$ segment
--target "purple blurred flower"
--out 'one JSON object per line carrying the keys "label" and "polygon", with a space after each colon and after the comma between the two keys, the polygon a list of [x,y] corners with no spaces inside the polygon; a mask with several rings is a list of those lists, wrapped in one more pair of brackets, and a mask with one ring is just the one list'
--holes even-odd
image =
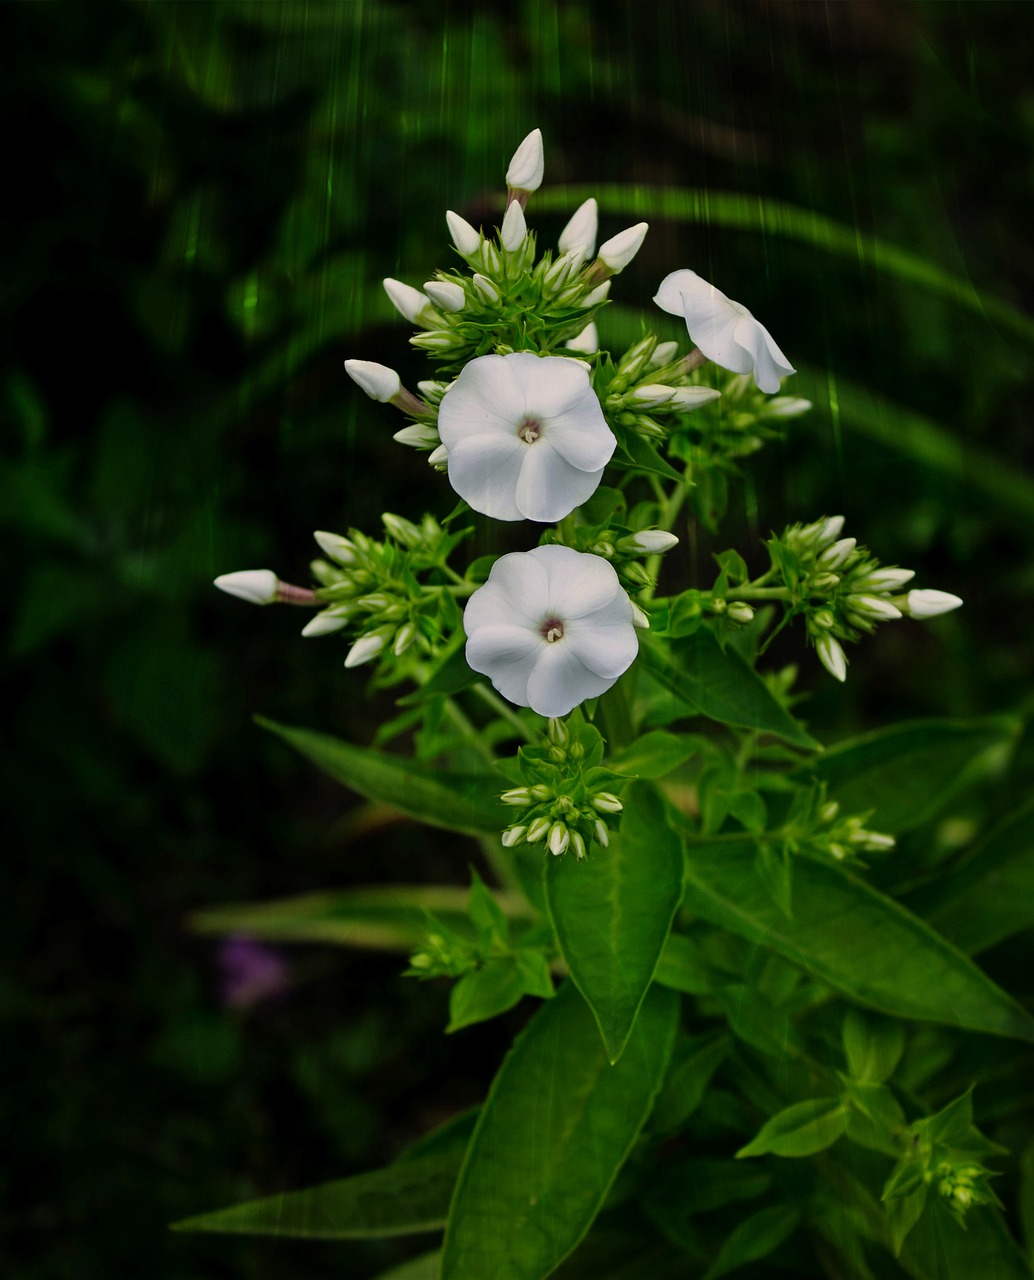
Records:
{"label": "purple blurred flower", "polygon": [[291,983],[289,966],[281,953],[245,935],[234,935],[220,942],[216,959],[220,973],[219,992],[222,1003],[229,1008],[244,1009],[266,1000],[281,997],[289,990]]}

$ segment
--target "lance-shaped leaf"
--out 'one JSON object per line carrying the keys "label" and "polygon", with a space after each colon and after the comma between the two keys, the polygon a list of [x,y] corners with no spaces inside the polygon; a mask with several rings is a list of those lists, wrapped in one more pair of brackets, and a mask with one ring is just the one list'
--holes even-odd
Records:
{"label": "lance-shaped leaf", "polygon": [[570,856],[550,857],[546,864],[547,903],[561,950],[574,981],[595,1014],[611,1062],[620,1057],[652,978],[681,897],[684,858],[680,839],[667,824],[663,803],[655,790],[644,782],[627,788],[620,830],[608,846],[582,862]]}
{"label": "lance-shaped leaf", "polygon": [[366,797],[392,806],[401,812],[434,826],[461,833],[473,835],[498,832],[505,821],[505,812],[497,799],[495,779],[488,775],[454,774],[401,758],[351,744],[328,735],[285,726],[258,716],[257,723],[277,734],[337,781]]}
{"label": "lance-shaped leaf", "polygon": [[838,801],[846,813],[873,813],[867,825],[879,831],[901,832],[917,827],[934,815],[973,771],[975,762],[987,751],[1006,748],[1018,731],[1018,722],[1004,717],[972,721],[930,720],[905,723],[868,733],[835,745],[813,763],[800,770],[799,775],[827,782],[830,798]]}
{"label": "lance-shaped leaf", "polygon": [[778,701],[761,678],[742,657],[729,646],[723,651],[709,628],[701,627],[690,636],[670,642],[666,649],[653,640],[640,642],[640,659],[655,680],[700,714],[722,723],[775,735],[798,747],[816,750],[820,746]]}
{"label": "lance-shaped leaf", "polygon": [[703,917],[791,960],[811,975],[859,1003],[897,1017],[917,1019],[1034,1042],[1034,1020],[961,952],[918,918],[847,871],[801,856],[794,861],[794,914],[791,920],[781,911],[757,865],[754,842],[748,837],[688,841],[684,906]]}
{"label": "lance-shaped leaf", "polygon": [[442,1280],[544,1280],[585,1236],[652,1107],[671,1053],[677,1021],[678,997],[655,986],[644,1003],[634,1033],[617,1065],[609,1065],[594,1018],[572,982],[536,1013],[505,1059],[483,1107],[455,1193],[443,1248]]}
{"label": "lance-shaped leaf", "polygon": [[785,1157],[805,1157],[826,1149],[845,1132],[848,1108],[835,1098],[819,1098],[791,1105],[770,1118],[751,1142],[736,1152],[736,1158],[758,1156],[770,1153]]}
{"label": "lance-shaped leaf", "polygon": [[781,1245],[792,1233],[800,1220],[800,1211],[788,1205],[777,1205],[760,1211],[739,1223],[725,1240],[715,1260],[704,1275],[704,1280],[715,1280],[740,1267],[765,1257]]}
{"label": "lance-shaped leaf", "polygon": [[301,1190],[275,1195],[173,1223],[173,1230],[322,1239],[348,1239],[403,1235],[439,1230],[444,1226],[453,1189],[464,1155],[462,1148],[399,1162],[379,1170]]}

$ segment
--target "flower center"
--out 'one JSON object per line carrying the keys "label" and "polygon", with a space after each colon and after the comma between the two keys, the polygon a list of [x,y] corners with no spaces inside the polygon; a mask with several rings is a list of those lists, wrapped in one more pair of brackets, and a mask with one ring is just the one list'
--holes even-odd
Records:
{"label": "flower center", "polygon": [[540,438],[542,431],[542,424],[540,420],[532,416],[526,416],[519,425],[517,432],[518,438],[527,444],[531,444],[535,442]]}
{"label": "flower center", "polygon": [[564,634],[564,626],[562,620],[555,618],[548,618],[541,624],[540,633],[547,642],[553,643],[563,638]]}

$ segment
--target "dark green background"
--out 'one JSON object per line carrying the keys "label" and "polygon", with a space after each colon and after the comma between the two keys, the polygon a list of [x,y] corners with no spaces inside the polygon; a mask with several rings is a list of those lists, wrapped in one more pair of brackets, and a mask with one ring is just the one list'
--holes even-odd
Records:
{"label": "dark green background", "polygon": [[[505,162],[526,131],[543,128],[549,188],[591,183],[708,188],[794,204],[907,250],[993,299],[1032,311],[1031,167],[1034,121],[1026,3],[542,0],[514,3],[329,2],[28,3],[6,4],[0,70],[6,185],[0,513],[6,537],[4,861],[3,1095],[7,1104],[2,1223],[18,1278],[371,1275],[403,1251],[167,1235],[166,1222],[248,1196],[327,1179],[382,1162],[435,1122],[479,1097],[521,1015],[444,1040],[445,990],[398,981],[398,960],[314,949],[294,953],[296,990],[243,1016],[219,1007],[213,942],[190,937],[184,916],[207,905],[377,880],[466,880],[471,848],[431,832],[345,817],[352,801],[248,722],[253,711],[367,740],[388,702],[364,697],[362,673],[343,673],[340,643],[300,641],[298,613],[254,610],[210,589],[216,572],[266,565],[304,582],[313,529],[375,528],[380,511],[449,510],[449,495],[419,456],[394,446],[392,410],[370,404],[342,373],[346,355],[394,364],[411,385],[425,373],[378,286],[385,274],[418,283],[448,264],[444,209],[490,224],[499,213]],[[750,464],[751,489],[734,491],[728,538],[749,553],[752,533],[837,510],[883,560],[919,568],[921,583],[962,594],[967,608],[930,626],[889,625],[856,651],[847,687],[836,689],[795,637],[773,656],[802,662],[807,719],[826,736],[914,715],[1011,710],[1029,698],[1033,575],[1030,523],[1031,334],[986,310],[902,281],[865,256],[841,257],[776,235],[654,218],[646,246],[614,291],[625,304],[645,304],[666,272],[690,265],[757,313],[795,364],[816,369],[827,392],[860,383],[883,399],[865,427],[822,407]],[[707,586],[707,539],[679,551],[682,577]],[[886,400],[939,425],[924,453]],[[565,219],[534,212],[530,221],[550,243]],[[603,236],[636,220],[601,207]]]}

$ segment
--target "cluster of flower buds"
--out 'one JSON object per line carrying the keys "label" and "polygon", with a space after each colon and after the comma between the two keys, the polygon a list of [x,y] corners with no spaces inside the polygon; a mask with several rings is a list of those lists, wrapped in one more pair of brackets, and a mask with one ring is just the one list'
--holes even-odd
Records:
{"label": "cluster of flower buds", "polygon": [[478,951],[476,947],[435,921],[425,937],[421,949],[410,956],[409,962],[411,975],[422,978],[443,977],[459,977],[474,966],[478,958]]}
{"label": "cluster of flower buds", "polygon": [[[590,553],[612,562],[623,587],[631,594],[653,587],[654,579],[642,562],[643,557],[658,556],[672,550],[680,540],[673,534],[661,529],[643,529],[635,532],[621,528],[606,527],[594,532],[585,549]],[[634,625],[647,630],[650,622],[645,613],[633,600]]]}
{"label": "cluster of flower buds", "polygon": [[973,1163],[963,1163],[956,1166],[942,1161],[934,1173],[939,1194],[945,1199],[960,1225],[967,1210],[977,1205],[995,1205],[1002,1208],[1001,1202],[990,1185],[990,1179],[996,1175],[981,1165]]}
{"label": "cluster of flower buds", "polygon": [[608,360],[603,364],[597,382],[600,396],[610,425],[625,428],[650,439],[665,440],[681,417],[719,398],[721,393],[712,387],[692,384],[691,375],[697,364],[688,357],[679,358],[677,342],[660,342],[655,335],[649,334],[631,347],[613,367]]}
{"label": "cluster of flower buds", "polygon": [[794,610],[805,615],[808,636],[825,668],[840,682],[846,678],[847,659],[841,641],[856,641],[862,632],[872,632],[879,623],[908,616],[923,619],[956,609],[963,602],[956,596],[936,590],[903,590],[915,575],[913,570],[883,566],[853,538],[842,538],[843,517],[837,516],[787,528],[781,537],[768,542],[774,568],[781,574]]}
{"label": "cluster of flower buds", "polygon": [[602,753],[602,741],[594,729],[583,725],[580,733],[573,735],[562,719],[550,718],[547,722],[546,747],[538,749],[521,749],[522,763],[538,781],[502,792],[500,799],[503,803],[524,810],[519,821],[507,827],[502,834],[502,844],[507,847],[544,842],[549,853],[558,856],[570,851],[579,859],[585,858],[593,841],[605,849],[610,838],[607,819],[621,813],[623,806],[619,798],[604,786],[619,776],[599,767],[598,760]]}

